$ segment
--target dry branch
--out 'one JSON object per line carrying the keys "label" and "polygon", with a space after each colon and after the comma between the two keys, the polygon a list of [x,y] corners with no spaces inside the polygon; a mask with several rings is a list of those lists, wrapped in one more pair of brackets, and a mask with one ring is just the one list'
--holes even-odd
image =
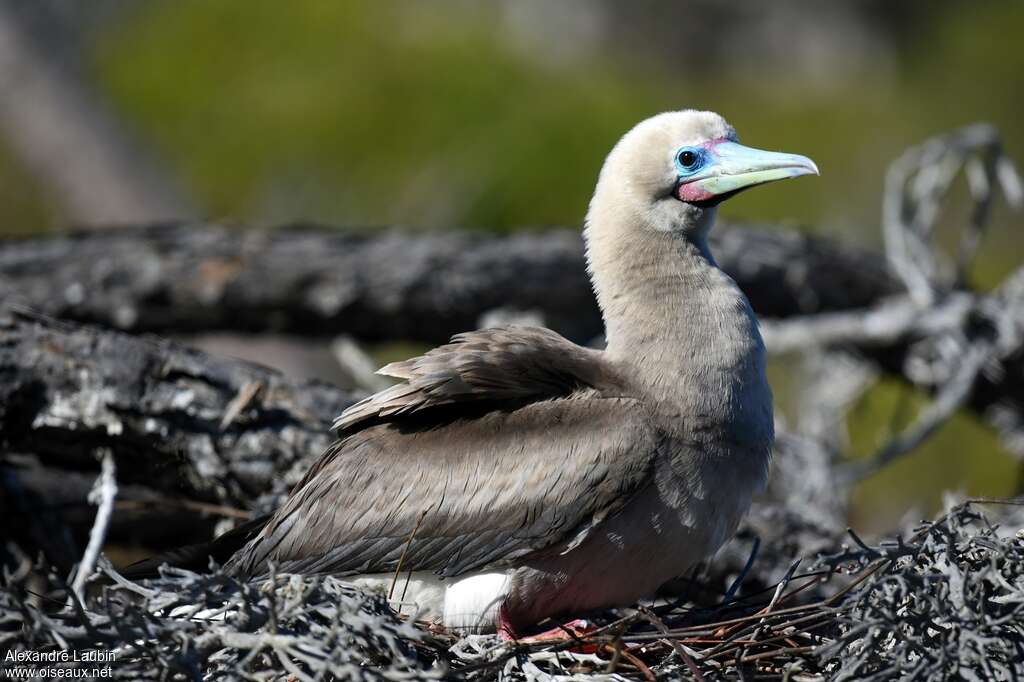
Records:
{"label": "dry branch", "polygon": [[[319,383],[289,381],[277,373],[257,365],[212,357],[157,338],[138,338],[123,333],[65,323],[20,310],[0,310],[0,445],[6,455],[0,462],[0,504],[12,529],[36,536],[26,546],[53,545],[54,533],[37,527],[53,516],[55,529],[72,520],[89,528],[94,511],[84,502],[97,466],[95,452],[108,447],[116,459],[120,491],[118,502],[135,522],[161,517],[163,523],[147,528],[157,534],[175,527],[174,512],[190,517],[215,512],[218,507],[249,509],[258,495],[284,492],[328,443],[331,420],[353,400],[345,391]],[[64,564],[73,552],[52,547],[51,560]],[[19,526],[16,518],[32,521]]]}
{"label": "dry branch", "polygon": [[[454,232],[425,233],[379,232],[372,234],[310,227],[248,232],[210,224],[185,224],[55,236],[3,243],[0,253],[0,296],[65,319],[99,323],[132,331],[181,332],[213,330],[284,331],[323,336],[347,333],[362,339],[407,339],[435,343],[476,326],[482,315],[497,308],[538,312],[546,325],[578,341],[588,341],[602,332],[601,321],[585,271],[582,240],[576,229],[499,236]],[[863,307],[899,290],[881,256],[775,227],[756,229],[725,226],[717,231],[713,248],[717,258],[746,291],[760,315],[779,317]]]}

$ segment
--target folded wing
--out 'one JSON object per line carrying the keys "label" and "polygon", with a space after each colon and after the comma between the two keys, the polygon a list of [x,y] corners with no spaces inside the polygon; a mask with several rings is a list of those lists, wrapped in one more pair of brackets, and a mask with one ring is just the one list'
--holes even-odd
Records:
{"label": "folded wing", "polygon": [[268,561],[289,572],[354,574],[395,570],[404,552],[403,570],[433,570],[446,576],[501,565],[537,551],[565,552],[644,486],[660,442],[641,403],[622,386],[597,352],[577,346],[546,329],[505,328],[460,335],[452,343],[383,370],[406,381],[349,408],[335,423],[340,435],[261,532],[231,560],[236,569],[248,575],[264,573]]}

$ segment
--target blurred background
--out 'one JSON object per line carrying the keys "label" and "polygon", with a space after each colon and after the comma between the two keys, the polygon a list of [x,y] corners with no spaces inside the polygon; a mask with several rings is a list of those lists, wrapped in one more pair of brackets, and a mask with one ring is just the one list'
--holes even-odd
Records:
{"label": "blurred background", "polygon": [[[1024,4],[1018,0],[846,0],[818,3],[781,0],[771,3],[574,0],[448,0],[422,4],[411,0],[270,2],[247,0],[3,0],[0,4],[0,237],[27,237],[75,226],[108,226],[194,217],[253,226],[308,222],[371,230],[381,226],[506,231],[581,223],[603,157],[625,129],[655,112],[681,108],[711,108],[728,117],[747,144],[808,154],[818,162],[822,178],[744,194],[722,207],[725,220],[781,223],[863,245],[876,245],[885,167],[908,145],[976,120],[992,121],[1001,131],[1010,156],[1024,159],[1024,48]],[[918,451],[865,483],[858,493],[855,522],[874,529],[889,528],[905,514],[933,513],[946,489],[1003,497],[1024,489],[1021,467],[976,417],[961,414]],[[925,400],[893,380],[868,392],[850,415],[851,450],[870,453]],[[1021,218],[998,203],[992,231],[973,275],[980,286],[993,286],[1022,261]],[[789,365],[773,366],[773,381],[786,409]],[[287,370],[317,374],[310,366],[276,362],[271,350],[258,350],[258,358]],[[377,361],[418,348],[371,349]],[[207,348],[240,355],[241,348],[204,339]],[[947,212],[951,224],[963,218],[956,195]]]}

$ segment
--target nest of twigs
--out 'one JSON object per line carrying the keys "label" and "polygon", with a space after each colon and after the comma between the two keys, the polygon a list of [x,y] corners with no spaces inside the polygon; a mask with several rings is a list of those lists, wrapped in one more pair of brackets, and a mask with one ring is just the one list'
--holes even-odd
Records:
{"label": "nest of twigs", "polygon": [[[206,575],[166,568],[161,577],[138,585],[123,580],[108,566],[100,566],[105,585],[80,602],[60,579],[25,561],[21,570],[5,576],[0,598],[0,644],[6,649],[42,652],[56,649],[107,652],[112,676],[119,679],[370,679],[393,680],[459,678],[475,680],[620,679],[1016,679],[1024,675],[1024,538],[1019,530],[1020,506],[1014,502],[984,507],[970,501],[902,537],[872,547],[851,533],[837,540],[832,551],[792,562],[779,582],[764,587],[755,576],[767,574],[755,552],[714,603],[699,605],[684,597],[594,615],[595,630],[555,642],[506,642],[496,636],[457,637],[396,614],[383,598],[364,593],[334,578],[277,575],[263,582],[242,583],[216,570]],[[95,667],[95,662],[67,662],[64,667]]]}

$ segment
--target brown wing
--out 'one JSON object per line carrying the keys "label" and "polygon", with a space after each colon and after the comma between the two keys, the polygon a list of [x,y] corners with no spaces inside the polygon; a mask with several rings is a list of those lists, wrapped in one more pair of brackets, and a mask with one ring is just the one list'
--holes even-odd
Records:
{"label": "brown wing", "polygon": [[500,327],[456,335],[449,344],[433,349],[424,355],[385,366],[378,373],[406,380],[350,407],[335,421],[334,428],[342,434],[368,422],[414,414],[423,410],[461,402],[512,403],[567,396],[580,389],[588,388],[615,393],[618,382],[613,372],[603,363],[599,352],[573,344],[551,330],[534,327]]}
{"label": "brown wing", "polygon": [[[354,407],[339,419],[342,433],[262,532],[231,560],[242,574],[261,574],[270,560],[283,571],[311,573],[360,573],[393,571],[408,543],[403,568],[452,575],[503,564],[545,547],[564,552],[645,483],[659,444],[641,402],[620,395],[598,353],[581,348],[546,330],[507,329],[468,334],[422,357],[388,368],[418,388],[402,394],[389,389]],[[486,340],[501,344],[490,354]],[[588,383],[607,382],[603,391]],[[544,340],[531,345],[526,338]]]}

